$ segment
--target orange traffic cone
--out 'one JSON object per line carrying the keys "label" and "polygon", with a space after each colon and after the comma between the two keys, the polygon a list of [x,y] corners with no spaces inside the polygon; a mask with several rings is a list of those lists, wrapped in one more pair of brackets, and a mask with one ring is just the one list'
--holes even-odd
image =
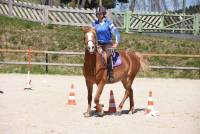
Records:
{"label": "orange traffic cone", "polygon": [[69,94],[68,105],[76,105],[75,95],[74,86],[75,85],[71,84],[71,88]]}
{"label": "orange traffic cone", "polygon": [[150,115],[154,116],[158,116],[158,114],[159,112],[154,109],[154,104],[152,95],[152,91],[149,91],[148,103],[147,108],[145,111],[145,115],[150,116]]}
{"label": "orange traffic cone", "polygon": [[110,94],[109,107],[109,111],[108,109],[109,113],[115,113],[116,111],[116,107],[114,97],[113,92],[114,91],[110,90]]}

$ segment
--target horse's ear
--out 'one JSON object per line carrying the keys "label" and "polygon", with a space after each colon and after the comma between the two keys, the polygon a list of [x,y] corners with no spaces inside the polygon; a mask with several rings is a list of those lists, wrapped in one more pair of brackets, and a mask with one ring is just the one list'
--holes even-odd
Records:
{"label": "horse's ear", "polygon": [[82,29],[84,32],[94,31],[95,33],[95,28],[94,28],[90,26],[83,26]]}
{"label": "horse's ear", "polygon": [[91,27],[91,31],[92,30],[96,32],[95,28],[93,27]]}
{"label": "horse's ear", "polygon": [[87,26],[83,26],[82,29],[85,33],[86,32],[90,31],[91,27]]}

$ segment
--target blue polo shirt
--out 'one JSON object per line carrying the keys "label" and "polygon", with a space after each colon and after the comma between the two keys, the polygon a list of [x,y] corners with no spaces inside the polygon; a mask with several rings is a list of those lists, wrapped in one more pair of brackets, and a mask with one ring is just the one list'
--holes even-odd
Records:
{"label": "blue polo shirt", "polygon": [[120,42],[120,34],[117,29],[111,21],[106,17],[105,17],[102,22],[100,22],[97,20],[95,20],[92,24],[93,28],[95,28],[96,32],[97,39],[100,44],[107,44],[111,42],[112,40],[112,34],[115,35],[115,40],[118,45]]}

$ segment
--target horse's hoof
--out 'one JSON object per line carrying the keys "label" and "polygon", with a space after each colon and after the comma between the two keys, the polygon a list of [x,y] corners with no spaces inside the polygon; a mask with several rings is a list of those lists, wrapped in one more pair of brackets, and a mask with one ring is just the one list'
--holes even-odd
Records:
{"label": "horse's hoof", "polygon": [[103,117],[104,115],[104,111],[102,109],[100,112],[96,112],[96,117]]}
{"label": "horse's hoof", "polygon": [[86,112],[82,114],[85,116],[83,117],[91,117],[92,115],[92,113],[90,112]]}
{"label": "horse's hoof", "polygon": [[[104,104],[101,104],[98,106],[103,107],[104,107]],[[93,107],[96,109],[99,107],[95,106]]]}
{"label": "horse's hoof", "polygon": [[121,109],[117,109],[117,113],[116,111],[115,115],[120,116],[122,115],[122,110]]}
{"label": "horse's hoof", "polygon": [[117,116],[121,116],[122,114],[122,112],[118,111],[114,114]]}
{"label": "horse's hoof", "polygon": [[128,114],[132,114],[136,113],[136,110],[135,109],[131,109],[131,111],[130,109]]}
{"label": "horse's hoof", "polygon": [[134,114],[134,111],[129,111],[128,114]]}

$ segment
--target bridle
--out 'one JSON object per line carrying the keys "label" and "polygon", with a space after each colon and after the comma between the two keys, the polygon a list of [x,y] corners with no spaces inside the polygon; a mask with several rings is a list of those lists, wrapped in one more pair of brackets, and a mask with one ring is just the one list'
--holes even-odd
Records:
{"label": "bridle", "polygon": [[95,47],[97,42],[92,40],[88,40],[87,43],[87,45],[90,41],[91,42],[94,44]]}
{"label": "bridle", "polygon": [[[93,39],[88,39],[88,37],[87,33],[90,33],[88,32],[86,33],[87,37],[87,41],[85,36],[85,40],[86,45],[85,49],[87,50],[91,53],[95,53],[96,51],[97,45],[97,41]],[[93,34],[91,35],[94,35],[95,39],[96,38],[93,32],[89,32]]]}

